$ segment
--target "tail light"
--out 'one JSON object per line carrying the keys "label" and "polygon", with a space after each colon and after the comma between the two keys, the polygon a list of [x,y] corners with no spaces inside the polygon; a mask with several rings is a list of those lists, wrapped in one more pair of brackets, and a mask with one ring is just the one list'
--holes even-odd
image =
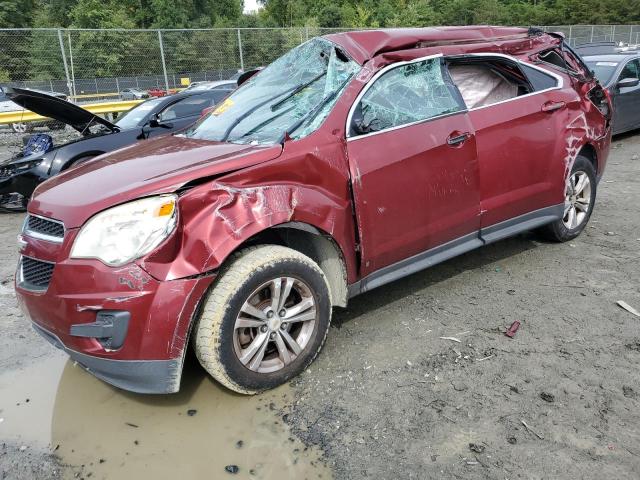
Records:
{"label": "tail light", "polygon": [[610,97],[609,92],[605,89],[599,84],[595,84],[597,85],[589,91],[587,95],[589,99],[608,120],[611,116],[611,101]]}

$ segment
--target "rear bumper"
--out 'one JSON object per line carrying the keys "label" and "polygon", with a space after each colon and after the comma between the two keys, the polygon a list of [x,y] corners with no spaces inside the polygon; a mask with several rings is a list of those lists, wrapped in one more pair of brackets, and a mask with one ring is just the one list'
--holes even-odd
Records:
{"label": "rear bumper", "polygon": [[179,389],[182,367],[182,359],[166,360],[117,360],[101,358],[85,354],[67,348],[57,336],[34,323],[31,323],[34,329],[54,346],[65,352],[82,367],[98,378],[116,387],[133,392],[145,394],[155,394],[176,393]]}

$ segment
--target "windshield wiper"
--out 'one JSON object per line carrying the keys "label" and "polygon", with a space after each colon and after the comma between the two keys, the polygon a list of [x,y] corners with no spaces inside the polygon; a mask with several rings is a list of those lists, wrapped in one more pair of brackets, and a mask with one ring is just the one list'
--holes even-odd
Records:
{"label": "windshield wiper", "polygon": [[298,85],[291,93],[284,98],[279,101],[271,106],[271,111],[275,111],[278,107],[291,98],[296,95],[303,90],[314,83],[321,78],[326,75],[326,70],[309,81],[303,84]]}
{"label": "windshield wiper", "polygon": [[286,131],[282,134],[277,143],[283,143],[289,132],[293,133],[301,126],[310,119],[314,117],[323,107],[339,94],[346,85],[351,79],[353,75],[349,75],[342,83],[342,84],[330,94],[323,98],[308,114],[304,116]]}
{"label": "windshield wiper", "polygon": [[271,97],[264,101],[259,103],[238,117],[229,127],[225,132],[220,141],[224,142],[227,141],[231,133],[237,126],[241,122],[250,115],[260,108],[283,95],[284,95],[293,91],[299,87],[293,87],[293,88],[280,93]]}
{"label": "windshield wiper", "polygon": [[295,105],[280,112],[260,123],[239,137],[234,140],[238,141],[258,131],[264,127],[278,118],[294,109],[295,109]]}

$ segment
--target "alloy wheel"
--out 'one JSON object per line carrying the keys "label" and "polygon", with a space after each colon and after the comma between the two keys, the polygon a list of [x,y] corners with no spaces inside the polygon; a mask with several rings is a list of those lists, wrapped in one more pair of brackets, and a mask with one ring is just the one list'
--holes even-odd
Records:
{"label": "alloy wheel", "polygon": [[244,303],[235,322],[233,336],[234,350],[238,359],[246,368],[259,373],[271,373],[282,369],[295,360],[309,344],[314,331],[318,313],[316,306],[316,300],[308,285],[300,279],[291,277],[278,277],[263,284],[252,293]]}
{"label": "alloy wheel", "polygon": [[573,230],[580,226],[585,220],[589,213],[591,201],[591,183],[587,174],[583,171],[576,171],[571,174],[567,181],[563,221],[566,228]]}

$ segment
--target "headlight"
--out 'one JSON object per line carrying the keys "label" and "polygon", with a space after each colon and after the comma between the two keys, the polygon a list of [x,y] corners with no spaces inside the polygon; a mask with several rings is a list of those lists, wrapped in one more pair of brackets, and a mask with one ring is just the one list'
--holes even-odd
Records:
{"label": "headlight", "polygon": [[110,266],[121,266],[150,252],[171,234],[177,224],[177,197],[173,195],[163,195],[142,199],[111,208],[94,216],[83,226],[74,243],[71,253],[71,258],[95,258]]}

